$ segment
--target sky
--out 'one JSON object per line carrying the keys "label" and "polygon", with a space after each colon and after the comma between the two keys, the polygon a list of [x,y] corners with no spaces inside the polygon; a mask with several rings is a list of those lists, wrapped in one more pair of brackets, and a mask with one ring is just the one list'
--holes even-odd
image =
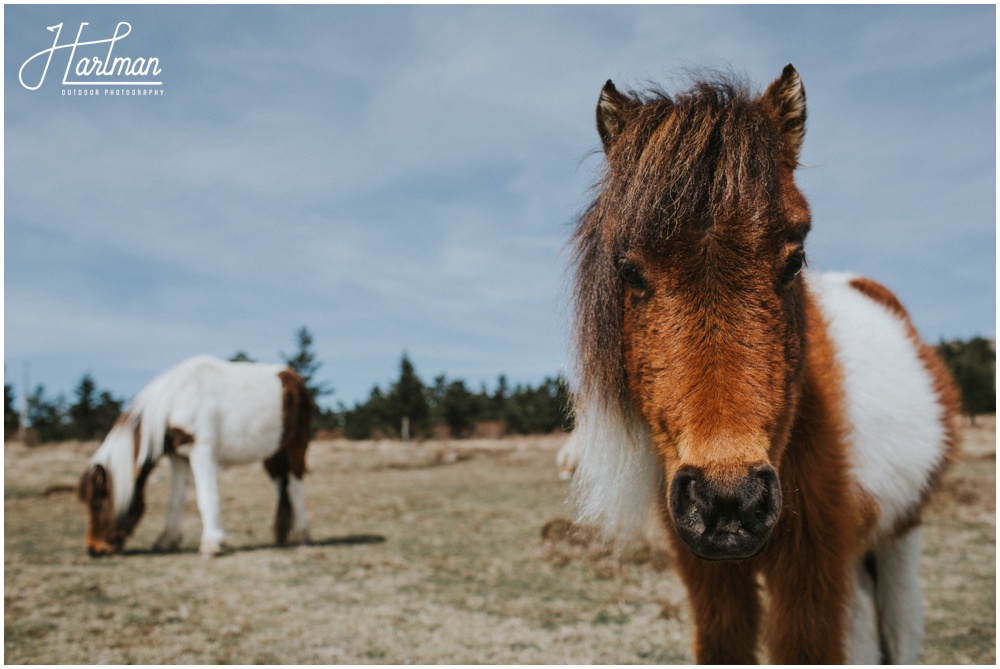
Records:
{"label": "sky", "polygon": [[[131,398],[157,373],[196,353],[228,358],[240,350],[265,363],[295,353],[297,329],[308,327],[320,366],[316,378],[335,390],[320,403],[352,405],[395,380],[404,351],[427,384],[438,374],[494,389],[498,375],[531,385],[568,370],[569,282],[567,240],[603,166],[593,114],[601,87],[609,77],[621,88],[684,90],[692,68],[724,68],[743,74],[760,91],[793,62],[807,90],[808,120],[798,184],[811,204],[814,226],[806,245],[812,269],[848,270],[872,277],[895,290],[926,340],[996,336],[996,10],[994,6],[252,6],[4,6],[4,377],[21,401],[26,369],[30,385],[69,399],[85,372],[117,397]],[[157,65],[158,73],[89,77],[122,85],[81,86],[92,58],[106,59],[109,43],[79,46],[71,63],[69,47],[26,61],[56,44],[71,45],[83,23],[80,43],[132,32],[111,43],[115,56]],[[158,95],[104,95],[104,90],[155,91]]]}

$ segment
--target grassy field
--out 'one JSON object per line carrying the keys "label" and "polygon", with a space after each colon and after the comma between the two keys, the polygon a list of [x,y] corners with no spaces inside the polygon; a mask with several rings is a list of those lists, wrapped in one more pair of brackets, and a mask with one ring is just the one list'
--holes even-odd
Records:
{"label": "grassy field", "polygon": [[[658,536],[637,544],[625,559],[615,557],[582,531],[569,527],[568,485],[557,478],[553,457],[562,440],[551,437],[402,445],[390,442],[315,442],[310,448],[307,496],[313,545],[278,549],[269,542],[274,502],[271,484],[260,466],[229,469],[221,475],[223,519],[234,550],[215,560],[202,560],[196,553],[201,524],[190,496],[183,552],[165,555],[148,552],[162,525],[169,480],[166,464],[154,471],[147,495],[148,511],[122,556],[91,560],[84,551],[85,513],[72,491],[96,443],[26,446],[5,442],[5,662],[10,663],[668,663],[690,662],[689,619],[684,591]],[[965,458],[949,472],[925,517],[923,575],[928,628],[921,661],[929,663],[995,663],[995,421],[969,431]]]}

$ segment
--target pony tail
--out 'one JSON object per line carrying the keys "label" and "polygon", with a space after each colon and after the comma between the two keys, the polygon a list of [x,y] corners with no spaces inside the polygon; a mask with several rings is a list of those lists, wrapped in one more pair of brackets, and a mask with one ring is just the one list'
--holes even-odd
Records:
{"label": "pony tail", "polygon": [[606,539],[625,542],[642,529],[657,504],[657,494],[663,483],[663,474],[652,451],[647,429],[616,402],[607,402],[591,396],[577,398],[576,409],[577,424],[575,430],[579,459],[573,482],[571,497],[579,509],[579,521],[597,525]]}

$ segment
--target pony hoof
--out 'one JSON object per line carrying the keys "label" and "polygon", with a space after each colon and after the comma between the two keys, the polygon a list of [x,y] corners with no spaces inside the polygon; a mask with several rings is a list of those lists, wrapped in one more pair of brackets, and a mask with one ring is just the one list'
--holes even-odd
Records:
{"label": "pony hoof", "polygon": [[169,535],[165,533],[160,536],[154,544],[152,550],[161,553],[175,552],[179,550],[181,546],[181,539],[180,535]]}
{"label": "pony hoof", "polygon": [[301,530],[294,533],[290,538],[290,543],[294,543],[300,545],[307,545],[311,543],[310,535],[308,530]]}
{"label": "pony hoof", "polygon": [[88,544],[87,550],[89,555],[93,558],[111,556],[121,551],[121,546],[101,541]]}
{"label": "pony hoof", "polygon": [[219,556],[227,552],[227,545],[223,542],[202,542],[199,548],[199,552],[204,559],[210,559],[214,557]]}

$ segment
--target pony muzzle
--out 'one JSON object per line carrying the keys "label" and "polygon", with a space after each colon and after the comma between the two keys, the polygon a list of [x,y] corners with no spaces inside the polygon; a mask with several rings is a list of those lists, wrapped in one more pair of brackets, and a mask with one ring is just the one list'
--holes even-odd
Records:
{"label": "pony muzzle", "polygon": [[684,466],[677,471],[671,482],[669,492],[669,508],[677,534],[696,556],[711,560],[735,560],[751,558],[763,551],[781,512],[781,493],[777,474],[772,466],[764,464],[751,468],[748,474],[734,481],[719,482],[707,477],[701,468]]}
{"label": "pony muzzle", "polygon": [[92,557],[101,557],[113,555],[122,551],[124,543],[123,541],[109,541],[97,540],[88,538],[87,543],[87,552]]}

